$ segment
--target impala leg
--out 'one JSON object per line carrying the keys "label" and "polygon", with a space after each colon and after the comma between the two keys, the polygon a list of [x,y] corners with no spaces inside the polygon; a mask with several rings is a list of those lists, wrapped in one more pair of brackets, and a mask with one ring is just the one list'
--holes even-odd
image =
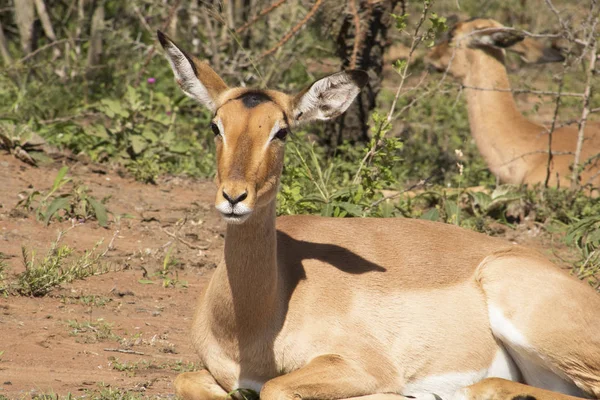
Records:
{"label": "impala leg", "polygon": [[[260,395],[260,400],[293,400],[297,399],[308,400],[312,399],[317,400],[327,399],[332,400],[372,395],[378,389],[378,381],[361,367],[358,363],[351,360],[347,360],[337,355],[324,355],[316,358],[305,366],[288,374],[269,380],[262,388]],[[365,400],[400,400],[396,397],[366,397]]]}
{"label": "impala leg", "polygon": [[201,370],[201,371],[181,373],[176,378],[174,382],[177,396],[184,400],[223,400],[227,398],[228,394],[216,381],[212,375],[206,370]]}
{"label": "impala leg", "polygon": [[582,400],[578,398],[546,390],[499,378],[488,378],[460,390],[449,400],[524,400],[528,399],[543,400]]}
{"label": "impala leg", "polygon": [[579,397],[594,396],[600,399],[600,296],[587,285],[563,273],[546,260],[532,255],[521,256],[513,253],[488,259],[479,267],[478,278],[486,295],[491,328],[493,333],[505,346],[521,371],[525,382],[530,385]]}

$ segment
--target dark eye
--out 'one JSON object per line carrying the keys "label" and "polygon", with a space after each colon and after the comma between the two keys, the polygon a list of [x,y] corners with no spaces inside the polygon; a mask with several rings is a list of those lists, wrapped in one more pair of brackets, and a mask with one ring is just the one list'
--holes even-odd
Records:
{"label": "dark eye", "polygon": [[282,128],[284,129],[280,129],[273,137],[283,141],[287,136],[289,132],[289,129],[287,128]]}
{"label": "dark eye", "polygon": [[221,134],[220,133],[218,126],[213,122],[211,122],[210,126],[212,131],[216,137],[217,136]]}

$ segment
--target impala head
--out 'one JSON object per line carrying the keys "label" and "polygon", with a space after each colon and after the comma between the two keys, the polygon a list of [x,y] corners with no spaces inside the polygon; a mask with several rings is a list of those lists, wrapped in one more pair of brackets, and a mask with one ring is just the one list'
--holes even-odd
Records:
{"label": "impala head", "polygon": [[206,64],[187,54],[159,30],[158,37],[175,75],[176,81],[185,93],[209,109],[213,114],[211,128],[215,136],[217,159],[216,182],[218,186],[215,206],[228,223],[242,223],[249,217],[255,208],[268,204],[275,199],[283,163],[285,141],[291,129],[301,123],[316,120],[328,120],[342,114],[350,105],[367,81],[367,74],[362,71],[352,71],[340,72],[318,80],[297,95],[291,96],[278,91],[228,87],[222,79]]}
{"label": "impala head", "polygon": [[435,46],[426,57],[425,62],[441,72],[446,71],[458,79],[464,79],[473,65],[477,65],[477,57],[487,54],[503,62],[504,58],[504,49],[517,53],[525,62],[539,64],[537,63],[558,62],[564,59],[558,49],[544,46],[540,41],[526,37],[523,33],[506,27],[494,20],[479,18],[457,23],[449,30],[444,41]]}

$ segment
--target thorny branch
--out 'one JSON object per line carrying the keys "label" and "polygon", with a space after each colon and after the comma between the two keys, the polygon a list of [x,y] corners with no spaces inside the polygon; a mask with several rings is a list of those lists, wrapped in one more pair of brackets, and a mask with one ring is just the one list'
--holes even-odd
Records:
{"label": "thorny branch", "polygon": [[317,0],[313,6],[302,20],[296,25],[274,46],[270,49],[264,52],[259,56],[259,60],[273,53],[287,42],[314,16],[322,4],[324,0]]}
{"label": "thorny branch", "polygon": [[[156,46],[154,44],[150,49],[136,79],[135,84],[136,88],[138,86],[141,78],[147,66],[150,62],[156,50]],[[162,30],[166,30],[170,23],[172,19],[182,0],[175,0],[175,1],[171,8],[167,17],[162,26]]]}
{"label": "thorny branch", "polygon": [[[396,91],[394,99],[390,107],[390,109],[386,118],[386,125],[391,122],[396,105],[407,77],[408,77],[408,71],[414,52],[417,47],[424,39],[424,35],[420,35],[419,32],[434,1],[423,3],[423,8],[421,16],[415,28],[409,53],[404,65],[400,73],[401,77],[401,80]],[[375,154],[380,144],[380,139],[375,137],[372,147],[367,152],[361,161],[353,180],[353,184],[358,184],[360,180],[360,174],[364,166]],[[376,136],[381,132],[384,126],[380,126]]]}
{"label": "thorny branch", "polygon": [[349,0],[348,4],[350,11],[352,14],[355,27],[355,39],[353,49],[349,66],[351,70],[352,69],[356,68],[358,52],[360,48],[362,35],[361,34],[361,22],[356,3],[356,0]]}
{"label": "thorny branch", "polygon": [[[593,41],[591,48],[589,66],[587,72],[586,86],[585,88],[583,100],[583,108],[581,117],[578,128],[578,137],[576,150],[574,159],[573,172],[571,186],[574,190],[579,187],[579,165],[584,138],[585,128],[590,109],[590,104],[592,81],[594,73],[596,60],[597,48],[597,42],[592,36],[591,40]],[[596,18],[592,31],[594,31],[599,18]]]}
{"label": "thorny branch", "polygon": [[260,12],[253,18],[240,27],[235,30],[236,35],[241,33],[255,23],[262,17],[266,15],[274,10],[283,4],[286,0],[278,0],[273,3],[269,6],[264,9]]}

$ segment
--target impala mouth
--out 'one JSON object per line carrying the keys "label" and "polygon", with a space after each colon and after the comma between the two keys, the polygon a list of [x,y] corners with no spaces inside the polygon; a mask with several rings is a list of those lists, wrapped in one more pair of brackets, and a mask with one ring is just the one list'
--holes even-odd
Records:
{"label": "impala mouth", "polygon": [[222,216],[226,223],[231,224],[241,224],[246,221],[249,216],[250,216],[251,212],[243,213],[235,213],[234,212],[227,214],[221,213]]}
{"label": "impala mouth", "polygon": [[224,201],[216,205],[216,208],[220,213],[224,220],[229,224],[240,224],[246,221],[246,220],[251,214],[253,210],[249,207],[242,203],[238,203],[232,206],[228,201]]}

